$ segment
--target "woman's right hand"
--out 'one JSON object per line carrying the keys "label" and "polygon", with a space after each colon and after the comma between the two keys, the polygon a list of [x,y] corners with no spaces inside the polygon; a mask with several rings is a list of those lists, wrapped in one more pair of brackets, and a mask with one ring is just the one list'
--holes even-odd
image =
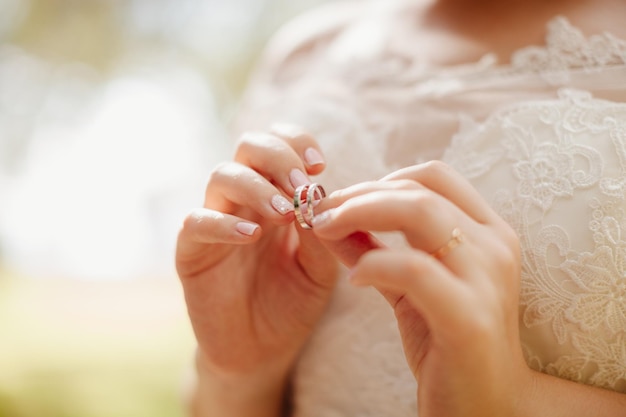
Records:
{"label": "woman's right hand", "polygon": [[[198,359],[200,379],[205,372],[214,386],[227,384],[244,389],[243,384],[249,384],[251,393],[259,387],[276,386],[278,390],[283,390],[292,364],[323,312],[336,282],[337,263],[312,233],[295,227],[292,197],[297,186],[310,182],[308,175],[318,174],[325,168],[320,149],[312,137],[295,128],[283,126],[272,129],[270,134],[248,133],[238,143],[234,161],[221,164],[212,173],[209,179],[203,208],[194,210],[186,219],[177,241],[176,265],[183,287],[189,315],[198,344]],[[228,410],[220,408],[221,415],[228,415]]]}

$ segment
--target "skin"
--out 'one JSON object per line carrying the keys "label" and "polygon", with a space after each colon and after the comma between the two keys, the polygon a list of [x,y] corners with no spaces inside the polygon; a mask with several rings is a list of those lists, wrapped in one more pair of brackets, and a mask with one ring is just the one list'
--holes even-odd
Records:
{"label": "skin", "polygon": [[[176,258],[178,271],[184,290],[190,318],[198,341],[197,363],[200,375],[207,373],[211,377],[201,381],[200,390],[209,401],[196,402],[197,415],[244,416],[255,410],[266,409],[261,415],[274,416],[280,412],[289,371],[296,357],[324,310],[336,281],[336,262],[315,237],[295,228],[293,207],[281,213],[272,206],[272,200],[281,195],[288,200],[299,184],[292,180],[294,170],[309,174],[319,173],[324,167],[324,163],[306,164],[304,156],[309,148],[321,153],[317,145],[309,135],[291,131],[286,134],[250,134],[243,137],[239,144],[234,161],[222,164],[214,170],[208,183],[204,208],[196,210],[188,216],[179,236]],[[242,400],[239,393],[242,387],[251,396]],[[231,392],[238,392],[231,404],[227,399]],[[240,231],[242,223],[249,226],[246,234]]]}
{"label": "skin", "polygon": [[[284,408],[290,368],[324,309],[336,281],[336,267],[338,260],[351,267],[351,281],[356,286],[375,286],[395,310],[408,364],[418,382],[419,416],[522,416],[597,416],[621,416],[626,408],[626,396],[569,382],[531,371],[523,360],[518,335],[519,242],[509,226],[496,215],[464,179],[441,162],[432,162],[400,170],[379,181],[360,184],[333,193],[318,206],[313,231],[304,231],[293,223],[293,211],[282,215],[270,207],[271,196],[294,188],[285,173],[301,168],[313,173],[323,170],[323,164],[308,167],[301,157],[303,150],[317,146],[308,134],[284,139],[274,135],[256,135],[243,139],[235,158],[255,166],[258,172],[239,162],[223,164],[214,171],[207,188],[207,208],[193,212],[186,221],[179,238],[177,263],[198,345],[197,367],[198,379],[192,407],[196,416],[287,416]],[[391,250],[357,232],[364,231],[401,231],[411,246],[403,250]],[[455,226],[463,230],[463,242],[439,260],[430,254],[445,245]],[[237,226],[241,221],[258,226],[251,235],[239,233]],[[213,206],[231,213],[216,211]]]}
{"label": "skin", "polygon": [[[520,349],[517,320],[518,289],[520,266],[518,241],[514,233],[461,177],[442,163],[432,162],[396,172],[380,181],[343,190],[330,198],[327,203],[338,206],[317,219],[314,232],[322,239],[336,240],[356,230],[385,231],[402,231],[412,248],[400,251],[381,248],[369,251],[361,257],[352,271],[351,280],[356,286],[373,285],[384,295],[395,310],[409,367],[419,380],[418,399],[420,416],[512,416],[519,415],[516,407],[520,387],[529,386],[531,379]],[[464,233],[464,241],[439,260],[429,254],[446,244],[446,238],[456,226]]]}
{"label": "skin", "polygon": [[[409,367],[419,381],[417,394],[420,417],[460,417],[621,416],[626,410],[626,396],[565,381],[529,370],[522,356],[518,335],[519,241],[507,224],[497,216],[464,179],[442,163],[434,162],[407,168],[374,182],[359,184],[331,194],[320,204],[313,231],[304,231],[294,223],[293,207],[288,204],[297,186],[324,171],[323,153],[314,138],[297,127],[281,125],[266,133],[250,133],[241,137],[233,160],[219,165],[210,175],[203,207],[193,210],[185,221],[178,238],[176,262],[197,342],[197,379],[191,405],[195,416],[275,417],[287,414],[289,376],[297,357],[325,309],[336,283],[339,262],[351,267],[351,282],[356,286],[375,286],[395,310]],[[594,18],[603,14],[586,1],[533,2],[535,17],[520,34],[501,37],[477,30],[491,25],[467,25],[472,12],[480,22],[485,10],[492,10],[491,18],[505,19],[510,27],[520,27],[528,2],[445,0],[420,4],[420,22],[398,24],[398,31],[418,31],[418,36],[437,40],[429,58],[438,65],[473,59],[492,49],[502,56],[534,39],[554,11],[567,5],[574,18],[591,13]],[[385,248],[363,231],[401,231],[411,246],[401,251]],[[446,244],[456,226],[463,231],[464,241],[440,260],[430,255]],[[603,20],[607,29],[624,30],[621,20]],[[599,0],[595,4],[623,8],[623,2]]]}
{"label": "skin", "polygon": [[626,27],[623,23],[623,17],[626,13],[626,3],[619,0],[425,0],[423,1],[410,1],[399,7],[390,20],[390,25],[393,36],[392,42],[399,50],[408,51],[429,64],[440,66],[458,65],[477,61],[487,54],[496,54],[500,63],[507,63],[514,52],[530,45],[544,45],[546,22],[558,15],[564,15],[575,26],[587,34],[600,33],[608,31],[622,39],[626,38]]}

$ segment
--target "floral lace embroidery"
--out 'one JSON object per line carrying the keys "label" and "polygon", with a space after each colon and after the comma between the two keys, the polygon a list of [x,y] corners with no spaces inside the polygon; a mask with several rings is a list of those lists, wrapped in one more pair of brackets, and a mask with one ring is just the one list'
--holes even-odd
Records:
{"label": "floral lace embroidery", "polygon": [[[599,71],[612,66],[626,66],[626,41],[609,33],[597,34],[588,37],[579,29],[575,27],[564,17],[556,17],[547,24],[547,32],[544,46],[530,46],[515,51],[510,58],[510,65],[499,65],[497,56],[488,53],[479,61],[455,66],[431,68],[416,56],[401,56],[391,53],[374,61],[350,63],[343,69],[347,82],[358,88],[383,84],[387,87],[402,89],[413,88],[413,94],[417,97],[444,95],[458,90],[463,87],[462,79],[493,80],[513,74],[539,74],[543,80],[552,85],[565,85],[569,82],[572,70],[580,70],[588,72]],[[360,66],[356,71],[354,65]]]}
{"label": "floral lace embroidery", "polygon": [[626,65],[626,42],[608,33],[593,35],[587,38],[579,29],[572,26],[567,19],[558,16],[548,24],[548,31],[545,47],[528,47],[518,51],[512,56],[511,65],[517,71],[543,73],[548,77],[557,80],[567,76],[567,70],[576,69],[582,69],[591,70],[597,68],[601,68],[612,65]]}
{"label": "floral lace embroidery", "polygon": [[[455,138],[444,158],[491,197],[492,205],[516,229],[521,240],[523,265],[521,291],[522,325],[530,336],[524,345],[530,366],[558,376],[614,389],[623,389],[626,378],[626,197],[620,188],[606,184],[623,184],[626,161],[622,153],[626,123],[626,105],[597,100],[584,93],[565,90],[559,100],[519,105],[489,119],[484,125],[466,129]],[[539,332],[548,325],[555,339],[555,346],[568,354],[555,353],[553,362],[545,362],[532,352],[545,342],[545,336],[532,337],[533,331]],[[495,177],[500,183],[493,192]]]}
{"label": "floral lace embroidery", "polygon": [[[619,390],[619,382],[626,381],[626,372],[624,368],[626,361],[626,341],[624,335],[620,334],[614,341],[600,341],[591,337],[572,335],[574,344],[581,353],[580,355],[566,355],[547,365],[543,365],[539,357],[532,352],[526,345],[523,349],[531,368],[541,370],[551,375],[575,381],[586,381],[588,384],[609,389]],[[586,379],[586,375],[592,375]],[[602,358],[600,359],[589,359],[591,358]]]}
{"label": "floral lace embroidery", "polygon": [[[269,84],[260,84],[242,123],[258,130],[279,119],[307,126],[325,150],[329,165],[319,180],[331,190],[382,176],[408,163],[440,157],[454,131],[458,132],[446,158],[464,173],[513,227],[522,238],[523,259],[521,328],[524,352],[530,367],[558,376],[626,392],[623,307],[620,303],[620,271],[624,271],[621,232],[626,224],[623,208],[626,194],[626,112],[623,106],[614,106],[571,90],[558,101],[518,105],[479,124],[495,107],[527,101],[530,96],[551,97],[556,88],[545,88],[545,79],[567,79],[568,74],[593,73],[593,82],[576,87],[594,89],[605,77],[601,67],[616,64],[621,72],[625,61],[624,42],[609,35],[586,38],[562,18],[551,24],[546,48],[527,48],[518,52],[511,66],[499,66],[493,54],[476,63],[432,70],[415,56],[401,56],[391,51],[370,61],[330,62],[323,47],[288,60]],[[320,324],[300,360],[294,378],[295,416],[407,416],[416,414],[415,380],[406,366],[393,316],[378,297],[339,286],[327,317]],[[459,100],[475,91],[496,92],[501,101],[484,103],[486,112],[463,118],[459,132],[457,108],[475,110]],[[607,44],[605,59],[594,44]],[[442,109],[433,117],[431,110]]]}

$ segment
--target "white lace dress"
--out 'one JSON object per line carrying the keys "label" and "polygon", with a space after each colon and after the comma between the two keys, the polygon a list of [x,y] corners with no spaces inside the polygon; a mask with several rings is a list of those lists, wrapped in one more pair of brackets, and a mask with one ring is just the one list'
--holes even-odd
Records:
{"label": "white lace dress", "polygon": [[[300,123],[316,135],[325,150],[329,168],[318,180],[331,190],[384,175],[399,168],[433,158],[443,159],[462,172],[519,234],[524,249],[520,313],[521,339],[529,364],[535,369],[579,382],[626,392],[626,103],[626,43],[606,33],[586,37],[561,17],[551,21],[545,46],[525,48],[514,55],[510,65],[501,66],[489,55],[476,64],[430,70],[416,60],[386,50],[384,44],[360,52],[354,41],[362,28],[347,29],[340,21],[306,47],[307,52],[294,47],[271,77],[257,81],[249,99],[254,112],[246,117],[246,127],[265,128],[267,122],[279,120]],[[295,417],[387,417],[416,415],[416,383],[407,368],[392,311],[381,296],[373,290],[356,289],[341,280],[328,311],[300,359],[294,377]]]}

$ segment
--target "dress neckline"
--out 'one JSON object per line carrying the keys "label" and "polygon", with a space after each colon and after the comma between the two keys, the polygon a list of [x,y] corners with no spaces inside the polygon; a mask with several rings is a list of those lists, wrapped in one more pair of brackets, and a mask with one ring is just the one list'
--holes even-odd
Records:
{"label": "dress neckline", "polygon": [[536,72],[540,73],[579,69],[593,69],[601,67],[626,65],[626,41],[608,32],[604,32],[599,34],[585,35],[582,30],[576,27],[564,16],[557,16],[548,22],[544,46],[530,46],[522,48],[512,53],[510,67],[517,70]]}
{"label": "dress neckline", "polygon": [[443,93],[455,91],[459,88],[467,88],[469,83],[475,86],[506,84],[510,83],[512,78],[543,85],[547,84],[555,86],[568,84],[574,74],[585,76],[606,70],[626,72],[626,41],[608,32],[587,35],[563,16],[558,15],[546,23],[546,34],[543,45],[525,46],[513,52],[508,63],[500,62],[496,53],[488,53],[476,61],[446,66],[431,66],[416,58],[388,52],[382,56],[367,61],[367,66],[359,59],[346,61],[340,67],[345,74],[350,74],[348,84],[360,86],[367,85],[383,85],[393,88],[417,87],[420,93],[432,94],[431,87]]}

